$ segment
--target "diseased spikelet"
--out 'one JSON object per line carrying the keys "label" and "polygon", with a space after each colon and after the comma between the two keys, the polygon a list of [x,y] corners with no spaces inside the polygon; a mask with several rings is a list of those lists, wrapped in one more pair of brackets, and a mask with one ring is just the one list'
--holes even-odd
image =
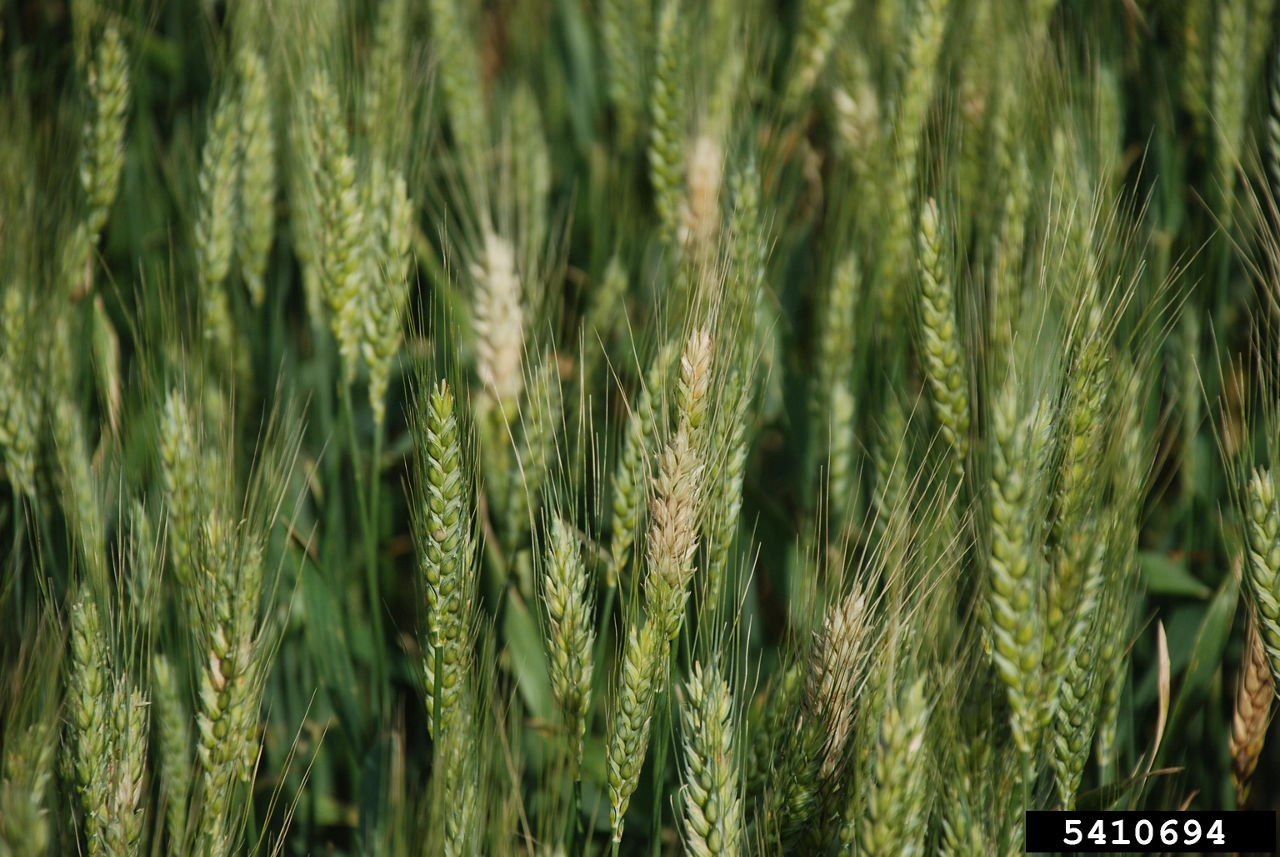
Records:
{"label": "diseased spikelet", "polygon": [[477,374],[483,390],[497,402],[511,404],[519,395],[523,386],[522,361],[524,346],[524,315],[521,280],[517,271],[514,250],[510,242],[492,231],[485,231],[480,255],[471,268],[475,291],[472,306],[472,324],[475,341]]}
{"label": "diseased spikelet", "polygon": [[1232,779],[1236,789],[1238,805],[1243,806],[1248,796],[1250,778],[1257,765],[1270,723],[1272,703],[1275,696],[1275,684],[1259,630],[1256,612],[1250,611],[1242,662],[1238,680],[1231,732],[1228,745],[1232,761]]}

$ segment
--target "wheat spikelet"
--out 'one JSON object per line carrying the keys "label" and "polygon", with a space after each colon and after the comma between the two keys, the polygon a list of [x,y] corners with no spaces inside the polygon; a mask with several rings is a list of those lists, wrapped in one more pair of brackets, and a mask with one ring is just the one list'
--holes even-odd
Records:
{"label": "wheat spikelet", "polygon": [[882,317],[892,322],[902,310],[898,287],[909,281],[911,246],[915,229],[915,208],[919,152],[923,142],[923,131],[934,90],[933,81],[942,45],[950,0],[920,0],[906,46],[897,113],[894,121],[893,162],[896,166],[886,198],[886,229],[877,278],[879,289],[878,300]]}
{"label": "wheat spikelet", "polygon": [[936,202],[929,198],[921,208],[919,236],[920,245],[921,319],[920,338],[934,409],[943,433],[954,454],[953,466],[957,474],[963,474],[968,451],[970,418],[969,391],[961,338],[957,325],[954,286],[949,274],[945,240]]}
{"label": "wheat spikelet", "polygon": [[1238,682],[1231,732],[1228,745],[1232,761],[1232,779],[1236,788],[1238,805],[1243,806],[1248,796],[1250,778],[1258,762],[1270,721],[1271,707],[1275,692],[1274,681],[1259,631],[1257,614],[1250,611],[1241,667]]}
{"label": "wheat spikelet", "polygon": [[195,427],[185,396],[176,387],[167,394],[161,415],[159,431],[159,450],[164,486],[164,504],[168,523],[166,540],[169,546],[175,575],[180,585],[187,588],[195,585],[200,522],[207,516],[207,499],[200,476],[202,465]]}
{"label": "wheat spikelet", "polygon": [[653,21],[652,4],[646,0],[602,0],[600,7],[600,35],[608,78],[608,92],[617,116],[620,140],[631,140],[644,120],[645,102],[645,57],[651,48]]}
{"label": "wheat spikelet", "polygon": [[362,336],[365,329],[366,309],[364,299],[368,289],[367,227],[356,175],[356,167],[336,93],[327,75],[321,72],[316,74],[308,90],[310,148],[305,150],[311,157],[308,165],[319,205],[318,249],[324,297],[331,311],[331,325],[340,350],[349,380],[353,378],[359,364]]}
{"label": "wheat spikelet", "polygon": [[1217,14],[1212,60],[1211,88],[1213,125],[1216,130],[1214,167],[1221,194],[1218,212],[1229,224],[1232,217],[1233,193],[1245,130],[1246,113],[1250,91],[1247,69],[1250,18],[1246,0],[1223,0],[1216,4]]}
{"label": "wheat spikelet", "polygon": [[120,427],[121,404],[121,375],[119,337],[102,301],[101,295],[95,295],[93,303],[91,342],[93,361],[94,379],[102,409],[106,416],[106,422],[112,435],[118,436]]}
{"label": "wheat spikelet", "polygon": [[372,141],[376,150],[386,151],[389,144],[389,130],[395,127],[398,112],[401,108],[406,74],[408,9],[406,0],[382,0],[377,5],[371,49],[361,93],[363,102],[360,117],[360,129],[364,138]]}
{"label": "wheat spikelet", "polygon": [[1267,141],[1267,158],[1271,173],[1273,193],[1280,195],[1280,63],[1273,72],[1269,92],[1269,108],[1266,121]]}
{"label": "wheat spikelet", "polygon": [[233,258],[236,226],[239,219],[238,173],[242,156],[243,142],[239,121],[240,101],[236,87],[229,85],[221,93],[210,121],[198,178],[199,202],[194,234],[203,332],[217,364],[227,370],[233,369],[242,353],[236,346],[234,325],[225,284]]}
{"label": "wheat spikelet", "polygon": [[236,249],[243,278],[254,306],[260,306],[266,298],[264,275],[272,242],[275,222],[276,172],[275,132],[270,88],[264,61],[254,50],[244,49],[237,55],[236,66],[241,95],[239,106],[239,131],[242,147],[239,169],[239,217],[236,224]]}
{"label": "wheat spikelet", "polygon": [[505,518],[505,534],[507,544],[513,544],[518,537],[521,526],[532,520],[540,505],[542,492],[556,454],[557,431],[561,429],[563,414],[563,392],[560,384],[558,362],[555,353],[549,353],[537,364],[527,389],[522,422],[523,430],[518,443],[517,454],[524,497],[527,504],[528,518],[512,513]]}
{"label": "wheat spikelet", "polygon": [[415,534],[426,598],[426,638],[424,642],[424,664],[427,679],[426,696],[434,735],[438,725],[455,717],[459,711],[469,644],[468,620],[470,597],[470,575],[473,548],[459,434],[453,392],[442,379],[429,395],[420,427],[419,482],[423,493],[417,504]]}
{"label": "wheat spikelet", "polygon": [[1000,222],[994,249],[995,258],[992,268],[992,278],[990,290],[991,320],[988,335],[994,354],[1006,356],[997,358],[996,372],[1004,371],[1013,351],[1012,334],[1020,312],[1022,293],[1023,252],[1026,241],[1026,219],[1030,202],[1031,178],[1025,154],[1020,151],[1014,157],[1006,153],[1011,143],[1003,141],[996,151],[1004,154],[1002,169],[1006,184]]}
{"label": "wheat spikelet", "polygon": [[784,103],[795,109],[808,97],[824,68],[836,39],[842,31],[853,5],[852,0],[804,0],[792,50],[790,74],[784,96]]}
{"label": "wheat spikelet", "polygon": [[86,833],[92,849],[101,847],[96,845],[107,810],[106,770],[113,733],[108,723],[110,670],[105,632],[97,605],[87,593],[82,593],[72,606],[70,613],[70,657],[66,677],[68,715],[71,727],[72,767],[83,813]]}
{"label": "wheat spikelet", "polygon": [[1043,450],[1043,426],[1039,408],[1020,418],[1016,408],[1016,388],[1007,384],[992,406],[992,435],[994,440],[990,478],[991,539],[986,623],[991,642],[991,656],[1008,695],[1014,743],[1025,756],[1036,749],[1044,713],[1041,697],[1043,692],[1042,657],[1044,641],[1039,555],[1030,517],[1037,504],[1037,480],[1034,468]]}
{"label": "wheat spikelet", "polygon": [[1056,527],[1058,539],[1046,602],[1045,646],[1047,675],[1063,681],[1070,662],[1096,614],[1103,583],[1103,537],[1096,510],[1102,434],[1109,423],[1106,396],[1109,381],[1100,347],[1091,341],[1071,373],[1064,421],[1066,438],[1058,486]]}
{"label": "wheat spikelet", "polygon": [[37,434],[41,417],[40,386],[33,377],[36,356],[30,346],[34,320],[29,309],[29,300],[20,282],[13,282],[5,289],[0,310],[0,332],[4,333],[0,346],[0,448],[3,452],[7,479],[20,494],[33,498],[37,494],[35,481]]}
{"label": "wheat spikelet", "polygon": [[607,586],[617,586],[619,576],[627,565],[632,547],[641,524],[650,466],[660,425],[661,406],[666,394],[671,366],[677,355],[675,343],[669,343],[659,351],[645,376],[643,384],[628,415],[622,448],[613,478],[611,554],[611,561],[607,569]]}
{"label": "wheat spikelet", "polygon": [[439,58],[440,86],[456,148],[472,169],[476,168],[482,155],[489,148],[490,136],[479,58],[480,52],[465,21],[458,0],[430,0],[428,6],[430,13],[433,45]]}
{"label": "wheat spikelet", "polygon": [[[1099,712],[1095,743],[1095,753],[1099,769],[1105,779],[1112,773],[1117,749],[1117,730],[1123,693],[1129,673],[1129,659],[1127,645],[1131,622],[1129,606],[1116,592],[1124,593],[1118,578],[1112,581],[1112,596],[1104,601],[1098,620],[1100,635],[1097,661],[1100,666]],[[1122,559],[1122,575],[1131,580],[1137,576],[1136,556],[1128,555]],[[1136,531],[1131,542],[1135,547],[1131,552],[1136,553]]]}
{"label": "wheat spikelet", "polygon": [[623,314],[619,310],[624,301],[628,289],[629,279],[626,268],[619,256],[615,254],[609,260],[584,319],[583,328],[588,346],[593,347],[600,345],[607,346]]}
{"label": "wheat spikelet", "polygon": [[117,193],[119,178],[124,162],[124,142],[126,119],[130,98],[130,83],[127,52],[116,26],[109,25],[103,30],[94,60],[88,71],[88,88],[92,109],[91,118],[85,122],[79,176],[88,204],[86,220],[89,236],[93,243],[97,242]]}
{"label": "wheat spikelet", "polygon": [[588,576],[575,535],[569,525],[557,516],[549,526],[543,590],[543,598],[549,619],[547,644],[553,689],[569,728],[573,749],[572,758],[576,777],[581,764],[582,746],[591,702],[592,652],[596,638],[588,589]]}
{"label": "wheat spikelet", "polygon": [[883,134],[883,109],[865,54],[861,51],[843,50],[836,53],[835,60],[836,79],[830,90],[830,103],[837,135],[836,144],[843,155],[848,158],[856,180],[864,187],[871,187],[878,179],[872,169],[874,153],[881,149]]}
{"label": "wheat spikelet", "polygon": [[444,834],[441,853],[447,857],[474,857],[479,854],[480,823],[481,819],[479,753],[475,752],[474,743],[477,737],[472,716],[464,711],[448,726],[448,737],[443,741],[444,749],[440,754],[443,819]]}
{"label": "wheat spikelet", "polygon": [[152,665],[152,688],[158,732],[159,770],[161,792],[164,800],[166,827],[170,844],[176,844],[185,842],[188,800],[191,792],[192,774],[192,761],[190,755],[190,717],[183,702],[177,676],[169,659],[163,655],[155,655]]}
{"label": "wheat spikelet", "polygon": [[281,161],[285,169],[285,183],[289,208],[289,236],[300,266],[302,286],[308,318],[323,330],[326,300],[322,267],[322,224],[325,213],[317,175],[323,169],[312,132],[311,94],[308,88],[299,86],[299,91],[294,94],[288,132],[289,147]]}
{"label": "wheat spikelet", "polygon": [[372,234],[380,243],[373,254],[375,261],[369,274],[371,295],[367,296],[362,353],[369,370],[369,400],[376,424],[384,423],[386,414],[386,393],[393,363],[402,341],[403,316],[409,292],[408,273],[413,215],[413,205],[407,195],[407,186],[403,176],[397,172],[385,177],[378,161],[370,185],[375,194],[386,194],[372,201],[372,207],[378,219]]}
{"label": "wheat spikelet", "polygon": [[684,816],[684,839],[686,850],[696,857],[738,854],[742,823],[739,790],[739,770],[735,747],[735,720],[729,687],[714,664],[706,669],[696,663],[686,687],[686,699],[681,707],[685,763],[683,796]]}
{"label": "wheat spikelet", "polygon": [[641,625],[630,623],[624,646],[606,744],[607,777],[610,805],[610,824],[614,843],[621,841],[627,809],[637,786],[647,749],[658,678],[666,646],[654,620]]}
{"label": "wheat spikelet", "polygon": [[820,419],[830,406],[831,391],[839,383],[848,384],[854,351],[854,336],[855,308],[861,287],[860,270],[857,255],[851,252],[842,258],[832,273],[826,295],[825,308],[818,315],[817,349],[809,400],[811,414],[815,420]]}
{"label": "wheat spikelet", "polygon": [[1055,775],[1055,785],[1059,806],[1064,809],[1073,808],[1093,737],[1100,689],[1096,677],[1099,673],[1098,652],[1098,629],[1094,628],[1090,634],[1074,647],[1071,659],[1065,664],[1063,678],[1058,684],[1057,700],[1052,724],[1051,759]]}
{"label": "wheat spikelet", "polygon": [[727,574],[733,541],[737,531],[743,498],[742,491],[749,449],[747,436],[749,396],[742,374],[735,370],[730,374],[724,395],[735,406],[726,411],[727,417],[719,428],[719,447],[727,452],[725,459],[709,480],[706,507],[708,511],[702,523],[707,549],[706,574],[706,603],[713,611],[719,608]]}
{"label": "wheat spikelet", "polygon": [[[607,746],[608,777],[611,801],[611,824],[615,842],[620,841],[626,810],[636,785],[647,747],[655,695],[665,686],[669,645],[679,634],[684,618],[693,568],[692,559],[697,547],[697,511],[701,466],[689,440],[688,412],[683,413],[674,439],[666,447],[653,483],[650,526],[646,554],[648,572],[643,591],[648,618],[640,628],[635,620],[629,626]],[[686,404],[696,404],[696,395],[687,396]],[[691,376],[690,391],[699,386]]]}
{"label": "wheat spikelet", "polygon": [[[137,690],[130,690],[122,676],[112,694],[112,746],[109,760],[106,765],[106,809],[99,834],[101,842],[100,853],[114,857],[134,857],[138,854],[145,818],[142,803],[149,723],[147,699]],[[90,853],[96,852],[91,842]]]}
{"label": "wheat spikelet", "polygon": [[888,854],[915,855],[924,853],[929,794],[928,760],[925,739],[931,709],[925,695],[923,679],[917,679],[894,699],[886,712],[879,731],[878,745],[873,749],[872,772],[865,801],[866,816],[856,828],[859,854],[872,855]]}
{"label": "wheat spikelet", "polygon": [[890,568],[900,564],[901,540],[891,537],[890,525],[905,513],[909,487],[906,474],[909,466],[906,456],[909,450],[908,435],[910,428],[906,413],[896,395],[890,392],[885,404],[874,458],[875,480],[872,492],[872,503],[875,513],[873,528],[877,542],[887,551],[886,564]]}
{"label": "wheat spikelet", "polygon": [[1256,608],[1259,632],[1271,666],[1273,677],[1280,681],[1280,505],[1274,471],[1258,468],[1253,473],[1247,486],[1247,524],[1248,546],[1246,579]]}
{"label": "wheat spikelet", "polygon": [[86,444],[84,418],[69,388],[50,393],[55,397],[49,406],[50,421],[57,458],[57,481],[64,514],[79,545],[84,566],[92,578],[105,580],[106,532],[97,477],[92,467],[90,450]]}
{"label": "wheat spikelet", "polygon": [[197,594],[200,619],[198,643],[203,666],[199,684],[199,710],[196,717],[197,753],[201,768],[201,812],[196,824],[196,848],[203,857],[224,857],[234,848],[237,831],[231,811],[235,803],[233,794],[241,783],[248,783],[257,758],[256,725],[264,663],[259,651],[258,602],[261,593],[263,564],[260,547],[245,530],[246,524],[231,524],[216,507],[204,522],[201,573]]}
{"label": "wheat spikelet", "polygon": [[680,60],[683,43],[679,0],[663,0],[658,12],[654,70],[649,98],[650,132],[648,155],[650,179],[663,238],[670,245],[677,241],[680,224],[682,173],[686,160],[686,135],[684,106],[681,97]]}
{"label": "wheat spikelet", "polygon": [[239,203],[237,188],[237,171],[242,158],[241,107],[236,86],[227,85],[220,95],[210,119],[198,177],[199,207],[195,228],[195,241],[198,272],[202,290],[219,290],[226,280],[232,259]]}
{"label": "wheat spikelet", "polygon": [[49,783],[53,779],[54,751],[53,730],[43,723],[34,723],[7,741],[0,771],[0,852],[9,857],[40,857],[47,853],[51,839],[49,811],[43,806]]}

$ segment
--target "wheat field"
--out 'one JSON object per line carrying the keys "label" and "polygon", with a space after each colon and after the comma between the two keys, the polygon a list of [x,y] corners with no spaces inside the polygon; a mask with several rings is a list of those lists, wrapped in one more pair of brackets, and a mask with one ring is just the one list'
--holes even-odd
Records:
{"label": "wheat field", "polygon": [[1020,855],[1027,809],[1280,809],[1280,740],[1268,741],[1280,662],[1280,37],[1274,0],[798,0],[12,0],[0,4],[0,759],[0,855],[138,855]]}

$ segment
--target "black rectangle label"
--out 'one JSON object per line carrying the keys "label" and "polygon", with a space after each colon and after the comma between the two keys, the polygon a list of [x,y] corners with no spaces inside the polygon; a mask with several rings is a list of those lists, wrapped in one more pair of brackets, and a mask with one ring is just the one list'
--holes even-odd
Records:
{"label": "black rectangle label", "polygon": [[1183,852],[1189,853],[1240,852],[1271,853],[1276,850],[1276,813],[1272,811],[1187,811],[1183,812],[1113,811],[1076,812],[1066,811],[1027,811],[1025,815],[1025,852],[1105,853],[1112,852],[1147,853]]}

